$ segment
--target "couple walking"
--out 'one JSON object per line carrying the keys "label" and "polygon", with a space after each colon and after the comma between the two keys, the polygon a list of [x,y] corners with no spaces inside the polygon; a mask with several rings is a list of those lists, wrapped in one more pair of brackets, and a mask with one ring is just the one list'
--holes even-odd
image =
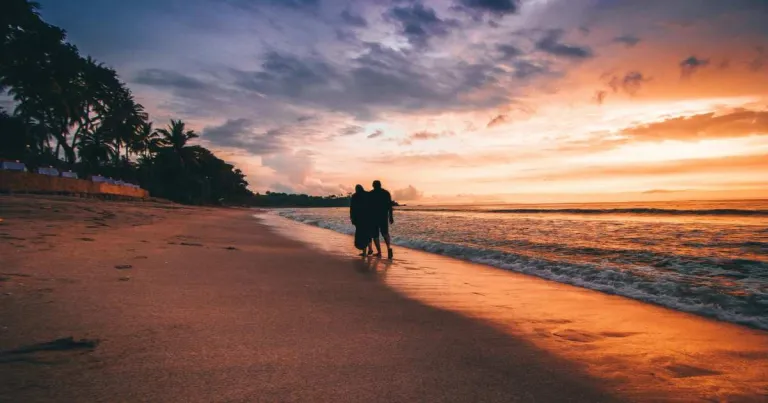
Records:
{"label": "couple walking", "polygon": [[386,243],[389,259],[393,259],[393,253],[389,231],[389,225],[394,223],[393,212],[393,201],[391,195],[387,190],[383,189],[380,181],[376,180],[372,183],[373,189],[369,192],[365,191],[362,185],[356,185],[355,192],[351,197],[350,212],[351,223],[356,227],[355,236],[355,247],[363,252],[359,256],[373,255],[373,249],[371,243],[375,244],[377,252],[376,257],[382,257],[379,237],[380,233]]}

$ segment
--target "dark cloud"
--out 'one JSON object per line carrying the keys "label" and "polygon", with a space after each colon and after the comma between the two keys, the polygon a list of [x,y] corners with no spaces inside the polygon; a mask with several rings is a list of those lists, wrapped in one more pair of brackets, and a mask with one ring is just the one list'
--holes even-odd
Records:
{"label": "dark cloud", "polygon": [[302,58],[275,52],[270,52],[265,55],[265,60],[262,65],[262,70],[257,72],[249,72],[235,71],[237,85],[246,89],[252,90],[264,95],[277,95],[297,98],[310,96],[313,92],[325,90],[336,73],[334,68],[320,59]]}
{"label": "dark cloud", "polygon": [[472,13],[486,13],[498,16],[502,16],[517,13],[520,6],[520,0],[459,0],[459,9]]}
{"label": "dark cloud", "polygon": [[699,69],[707,67],[710,63],[710,59],[701,59],[695,56],[691,56],[681,61],[679,65],[681,69],[681,75],[683,78],[687,78],[694,74]]}
{"label": "dark cloud", "polygon": [[534,63],[529,61],[522,60],[514,63],[514,76],[519,79],[527,79],[539,75],[544,75],[552,73],[549,68],[549,65],[545,63],[541,64]]}
{"label": "dark cloud", "polygon": [[320,0],[212,0],[215,2],[224,3],[234,7],[249,10],[254,10],[261,6],[276,6],[299,9],[317,8],[320,4]]}
{"label": "dark cloud", "polygon": [[637,139],[660,140],[666,139],[687,140],[693,140],[705,138],[722,138],[741,137],[756,134],[768,134],[768,110],[756,111],[741,109],[736,109],[729,113],[718,115],[714,113],[708,113],[685,117],[675,118],[624,129],[623,134]]}
{"label": "dark cloud", "polygon": [[343,128],[339,131],[339,135],[344,136],[350,136],[364,132],[364,128],[360,126],[354,125],[350,125]]}
{"label": "dark cloud", "polygon": [[623,91],[631,95],[635,95],[642,87],[646,83],[651,79],[644,76],[643,73],[636,71],[626,73],[623,77],[614,76],[609,82],[608,84],[614,93],[624,90]]}
{"label": "dark cloud", "polygon": [[300,116],[296,119],[299,123],[309,121],[315,118],[314,116],[304,115],[306,116]]}
{"label": "dark cloud", "polygon": [[574,59],[586,59],[594,56],[592,50],[588,47],[584,47],[568,44],[561,42],[564,31],[560,30],[550,30],[547,34],[536,43],[536,48],[541,51],[555,56]]}
{"label": "dark cloud", "polygon": [[440,37],[448,35],[451,29],[458,26],[458,22],[454,20],[445,20],[438,17],[434,9],[427,7],[420,3],[414,3],[401,6],[396,6],[388,10],[385,15],[386,18],[398,24],[402,33],[412,45],[421,47],[426,45],[431,37]]}
{"label": "dark cloud", "polygon": [[613,38],[613,41],[619,43],[623,44],[627,47],[632,47],[636,46],[640,41],[641,43],[641,39],[636,36],[632,35],[624,35]]}
{"label": "dark cloud", "polygon": [[396,201],[413,201],[421,199],[423,196],[423,192],[417,189],[410,184],[407,188],[394,190],[393,196]]}
{"label": "dark cloud", "polygon": [[138,72],[132,81],[137,83],[157,87],[193,90],[200,90],[208,88],[207,84],[200,80],[174,71],[159,69],[145,69]]}
{"label": "dark cloud", "polygon": [[383,136],[384,132],[381,130],[377,130],[367,136],[368,139],[374,139]]}
{"label": "dark cloud", "polygon": [[202,138],[215,146],[236,148],[244,150],[256,155],[266,155],[276,153],[285,150],[283,139],[286,132],[279,129],[275,129],[262,133],[254,133],[254,123],[248,119],[229,119],[223,125],[205,127],[203,131]]}
{"label": "dark cloud", "polygon": [[[317,55],[299,57],[271,52],[267,54],[261,70],[257,71],[232,70],[236,86],[244,90],[255,92],[267,100],[275,101],[281,99],[287,102],[305,104],[325,109],[350,113],[359,119],[368,120],[387,109],[408,112],[428,110],[437,110],[490,107],[509,102],[510,93],[504,82],[508,73],[491,63],[469,63],[458,61],[449,66],[434,65],[427,68],[420,64],[420,51],[397,50],[378,44],[367,43],[362,54],[337,65],[325,61]],[[469,96],[482,89],[485,95],[480,99]],[[539,72],[539,67],[530,67],[525,76]]]}
{"label": "dark cloud", "polygon": [[361,28],[367,27],[368,23],[365,18],[359,15],[353,13],[348,10],[344,10],[340,15],[342,21],[350,26]]}
{"label": "dark cloud", "polygon": [[521,56],[524,52],[517,47],[512,45],[506,44],[500,44],[495,47],[501,55],[502,60],[509,60]]}

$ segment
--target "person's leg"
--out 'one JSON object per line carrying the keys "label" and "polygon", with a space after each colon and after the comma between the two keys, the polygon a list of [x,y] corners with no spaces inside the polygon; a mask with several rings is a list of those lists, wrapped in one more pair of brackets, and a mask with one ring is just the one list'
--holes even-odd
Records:
{"label": "person's leg", "polygon": [[388,254],[388,258],[391,259],[393,258],[393,251],[391,247],[391,238],[389,233],[388,222],[386,222],[380,226],[380,230],[385,241],[387,248]]}
{"label": "person's leg", "polygon": [[380,231],[378,226],[374,225],[372,233],[372,239],[377,251],[377,256],[381,256],[381,247],[379,237],[379,233]]}

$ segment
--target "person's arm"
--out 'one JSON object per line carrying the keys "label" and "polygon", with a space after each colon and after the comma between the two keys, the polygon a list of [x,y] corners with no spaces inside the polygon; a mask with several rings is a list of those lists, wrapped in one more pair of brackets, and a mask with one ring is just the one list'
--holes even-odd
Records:
{"label": "person's arm", "polygon": [[351,199],[350,202],[350,207],[349,211],[350,219],[351,223],[356,226],[355,217],[355,203],[354,199]]}
{"label": "person's arm", "polygon": [[393,209],[394,203],[392,199],[391,194],[388,193],[388,212],[390,225],[394,223]]}

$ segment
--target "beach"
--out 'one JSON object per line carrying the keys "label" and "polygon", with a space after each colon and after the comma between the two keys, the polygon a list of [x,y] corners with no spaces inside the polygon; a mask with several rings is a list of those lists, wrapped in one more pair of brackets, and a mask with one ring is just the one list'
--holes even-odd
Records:
{"label": "beach", "polygon": [[292,222],[267,212],[242,209],[202,208],[157,202],[112,202],[58,197],[0,196],[0,380],[0,401],[458,401],[764,401],[767,391],[768,332],[684,313],[620,297],[399,247],[395,262],[354,258],[349,236]]}

